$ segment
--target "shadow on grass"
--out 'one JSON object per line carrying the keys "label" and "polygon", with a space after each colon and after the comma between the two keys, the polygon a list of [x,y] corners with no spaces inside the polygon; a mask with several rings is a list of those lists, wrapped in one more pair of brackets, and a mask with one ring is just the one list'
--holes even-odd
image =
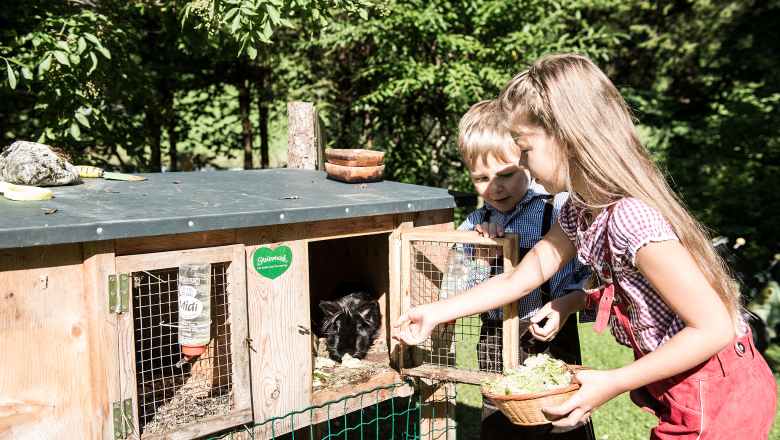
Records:
{"label": "shadow on grass", "polygon": [[478,440],[480,436],[482,403],[482,397],[478,385],[461,384],[457,384],[457,404],[458,440]]}

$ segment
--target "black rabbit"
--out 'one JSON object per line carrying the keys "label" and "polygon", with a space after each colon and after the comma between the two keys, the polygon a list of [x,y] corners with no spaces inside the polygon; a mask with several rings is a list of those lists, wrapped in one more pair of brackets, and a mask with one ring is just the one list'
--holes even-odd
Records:
{"label": "black rabbit", "polygon": [[320,328],[322,335],[327,338],[327,347],[330,358],[341,364],[343,355],[348,354],[354,358],[363,359],[372,343],[378,336],[381,325],[381,315],[378,301],[372,296],[358,283],[343,283],[335,288],[330,301],[321,301],[319,305],[325,315]]}

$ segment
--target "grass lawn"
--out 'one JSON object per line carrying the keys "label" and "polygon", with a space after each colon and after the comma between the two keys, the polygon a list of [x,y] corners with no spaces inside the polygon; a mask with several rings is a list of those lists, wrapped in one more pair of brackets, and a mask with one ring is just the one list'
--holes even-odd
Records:
{"label": "grass lawn", "polygon": [[[651,428],[657,424],[657,418],[634,406],[626,393],[602,406],[592,416],[597,439],[621,440],[634,439],[647,439]],[[608,330],[599,335],[593,331],[592,324],[580,324],[579,330],[582,347],[583,364],[598,370],[613,369],[633,361],[631,349],[618,345]],[[458,440],[474,440],[479,438],[481,406],[481,395],[477,386],[460,384],[456,387],[458,392],[457,402]],[[780,346],[772,344],[764,354],[780,389]],[[780,440],[780,412],[777,412],[769,440]]]}

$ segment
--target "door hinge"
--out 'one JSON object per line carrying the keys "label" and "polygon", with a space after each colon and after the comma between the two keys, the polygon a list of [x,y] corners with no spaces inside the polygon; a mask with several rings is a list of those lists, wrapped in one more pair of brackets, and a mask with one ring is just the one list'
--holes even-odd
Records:
{"label": "door hinge", "polygon": [[127,399],[122,401],[117,401],[112,403],[112,412],[114,431],[114,438],[117,439],[130,437],[133,433],[134,428],[133,423],[133,414],[132,399]]}
{"label": "door hinge", "polygon": [[129,278],[129,274],[113,274],[108,276],[109,296],[109,313],[126,313],[129,309],[129,293],[130,287]]}

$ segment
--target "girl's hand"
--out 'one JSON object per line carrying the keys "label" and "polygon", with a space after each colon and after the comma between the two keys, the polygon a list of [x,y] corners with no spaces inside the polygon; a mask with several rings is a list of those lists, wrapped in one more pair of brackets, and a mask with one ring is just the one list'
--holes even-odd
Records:
{"label": "girl's hand", "polygon": [[567,427],[576,425],[579,421],[584,421],[599,407],[623,392],[627,391],[620,388],[620,381],[616,381],[612,371],[585,370],[579,370],[572,379],[572,383],[580,383],[581,387],[571,398],[559,406],[542,408],[543,412],[553,415],[569,415],[564,418],[553,422],[553,426]]}
{"label": "girl's hand", "polygon": [[392,337],[409,345],[416,345],[426,341],[434,329],[441,321],[437,320],[435,313],[430,304],[426,304],[411,309],[400,316],[393,326],[395,328],[401,328],[405,323],[410,322],[409,326],[405,329],[397,332],[393,332]]}
{"label": "girl's hand", "polygon": [[475,225],[475,230],[482,234],[485,237],[491,238],[502,237],[504,236],[504,228],[498,225],[492,223],[484,222],[483,223]]}

